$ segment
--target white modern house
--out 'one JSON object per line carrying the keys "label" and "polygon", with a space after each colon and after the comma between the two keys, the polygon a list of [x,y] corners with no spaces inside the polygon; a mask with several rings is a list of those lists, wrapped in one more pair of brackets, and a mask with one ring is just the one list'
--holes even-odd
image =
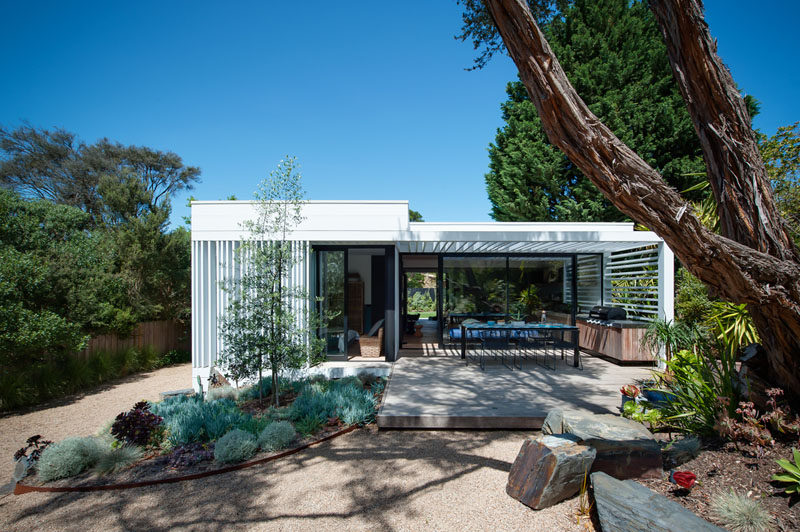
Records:
{"label": "white modern house", "polygon": [[[407,273],[423,272],[436,274],[436,328],[439,345],[447,344],[450,325],[457,317],[520,316],[537,319],[541,308],[550,320],[571,324],[587,324],[580,319],[595,306],[614,306],[626,310],[626,322],[645,324],[653,318],[673,319],[673,253],[654,232],[634,231],[633,223],[462,223],[410,222],[408,201],[307,201],[302,208],[305,219],[289,237],[298,261],[287,282],[305,287],[317,312],[334,311],[338,317],[316,332],[326,340],[327,356],[332,360],[348,360],[354,340],[382,330],[382,357],[391,362],[399,356],[407,323],[405,303]],[[222,280],[238,275],[234,252],[248,235],[241,223],[256,216],[256,204],[250,201],[194,201],[191,208],[192,234],[192,347],[193,381],[207,378],[221,349],[218,322],[227,305],[227,294],[219,287]],[[594,345],[595,350],[618,348]]]}

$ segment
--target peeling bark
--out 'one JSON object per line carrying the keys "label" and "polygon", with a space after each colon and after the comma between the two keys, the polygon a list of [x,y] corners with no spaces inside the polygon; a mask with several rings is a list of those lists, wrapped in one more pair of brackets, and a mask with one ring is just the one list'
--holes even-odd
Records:
{"label": "peeling bark", "polygon": [[594,116],[573,88],[523,0],[484,0],[537,109],[549,141],[562,150],[619,210],[658,233],[690,271],[727,300],[747,304],[769,356],[772,381],[798,398],[800,394],[800,257],[775,207],[771,190],[743,102],[730,75],[718,56],[702,15],[702,6],[698,0],[654,0],[651,5],[663,31],[675,75],[702,143],[712,190],[719,205],[722,236],[705,229],[678,192],[668,186],[661,176]]}

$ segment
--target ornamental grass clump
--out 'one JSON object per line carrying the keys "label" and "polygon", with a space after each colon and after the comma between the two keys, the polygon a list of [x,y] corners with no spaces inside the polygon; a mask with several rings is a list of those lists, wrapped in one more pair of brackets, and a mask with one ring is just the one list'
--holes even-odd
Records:
{"label": "ornamental grass clump", "polygon": [[215,445],[214,450],[214,459],[223,463],[233,463],[245,461],[254,455],[258,447],[258,443],[255,436],[245,431],[238,429],[233,429],[218,440]]}
{"label": "ornamental grass clump", "polygon": [[214,388],[210,388],[207,393],[205,399],[208,401],[212,401],[220,399],[228,399],[234,401],[238,400],[238,391],[234,388],[230,386],[221,386]]}
{"label": "ornamental grass clump", "polygon": [[315,416],[305,416],[294,423],[295,428],[302,436],[309,436],[317,432],[322,428],[324,421]]}
{"label": "ornamental grass clump", "polygon": [[116,448],[106,448],[100,455],[92,470],[99,475],[104,475],[114,473],[129,467],[142,458],[143,454],[140,448],[134,445],[123,445]]}
{"label": "ornamental grass clump", "polygon": [[96,464],[107,448],[100,439],[92,437],[72,437],[51,445],[44,449],[39,460],[36,465],[37,474],[44,482],[75,476],[92,467]]}
{"label": "ornamental grass clump", "polygon": [[271,451],[279,450],[287,447],[298,436],[292,424],[286,421],[276,421],[266,426],[259,435],[258,440],[258,445],[262,450]]}
{"label": "ornamental grass clump", "polygon": [[764,509],[758,501],[736,493],[732,491],[718,493],[711,501],[711,513],[719,523],[732,532],[765,532],[772,529],[773,520],[769,513]]}
{"label": "ornamental grass clump", "polygon": [[219,399],[208,401],[203,401],[198,398],[175,397],[153,405],[153,411],[163,417],[167,431],[167,439],[174,448],[196,442],[206,442],[218,439],[233,428],[240,428],[255,434],[262,430],[266,422],[256,420],[252,415],[242,412],[232,399]]}
{"label": "ornamental grass clump", "polygon": [[374,420],[376,400],[372,392],[364,389],[361,381],[356,378],[347,378],[327,383],[316,382],[305,385],[289,410],[289,416],[294,422],[299,432],[303,433],[298,423],[302,421],[305,427],[312,425],[308,419],[317,419],[322,423],[331,418],[338,418],[348,424],[365,424]]}

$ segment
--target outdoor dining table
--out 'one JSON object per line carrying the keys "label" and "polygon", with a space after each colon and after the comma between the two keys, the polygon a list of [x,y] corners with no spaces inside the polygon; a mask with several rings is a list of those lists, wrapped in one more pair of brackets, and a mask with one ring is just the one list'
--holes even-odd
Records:
{"label": "outdoor dining table", "polygon": [[479,334],[470,334],[474,331],[476,333],[483,331],[509,331],[510,335],[513,331],[520,331],[519,337],[524,336],[525,332],[532,331],[547,333],[554,333],[559,332],[563,342],[564,340],[564,333],[571,333],[571,342],[574,354],[573,359],[573,367],[580,367],[579,334],[579,330],[577,326],[555,323],[523,323],[519,324],[507,323],[488,323],[478,322],[474,323],[461,324],[461,358],[466,359],[466,353],[467,337],[478,338]]}

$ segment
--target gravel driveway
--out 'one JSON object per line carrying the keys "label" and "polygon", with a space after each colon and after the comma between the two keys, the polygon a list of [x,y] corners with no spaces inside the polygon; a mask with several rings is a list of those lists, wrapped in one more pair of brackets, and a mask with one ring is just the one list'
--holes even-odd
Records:
{"label": "gravel driveway", "polygon": [[191,387],[191,364],[187,363],[133,375],[102,385],[88,393],[78,394],[55,400],[30,410],[0,416],[0,486],[10,480],[13,472],[13,453],[24,445],[27,438],[35,434],[40,434],[46,439],[58,441],[70,436],[82,436],[94,434],[104,423],[123,411],[129,410],[138,400],[158,400],[160,392]]}
{"label": "gravel driveway", "polygon": [[[575,522],[576,499],[542,511],[533,511],[504,494],[508,472],[526,434],[521,432],[429,431],[381,431],[362,429],[277,461],[234,472],[188,482],[121,491],[78,494],[43,494],[7,495],[0,497],[0,530],[78,530],[310,530],[319,531],[368,530],[521,530],[536,531],[583,530]],[[159,391],[186,386],[191,368],[184,366],[155,371],[61,406],[0,419],[3,452],[12,452],[34,430],[56,440],[72,434],[91,434],[101,423],[141,398],[156,398]]]}

